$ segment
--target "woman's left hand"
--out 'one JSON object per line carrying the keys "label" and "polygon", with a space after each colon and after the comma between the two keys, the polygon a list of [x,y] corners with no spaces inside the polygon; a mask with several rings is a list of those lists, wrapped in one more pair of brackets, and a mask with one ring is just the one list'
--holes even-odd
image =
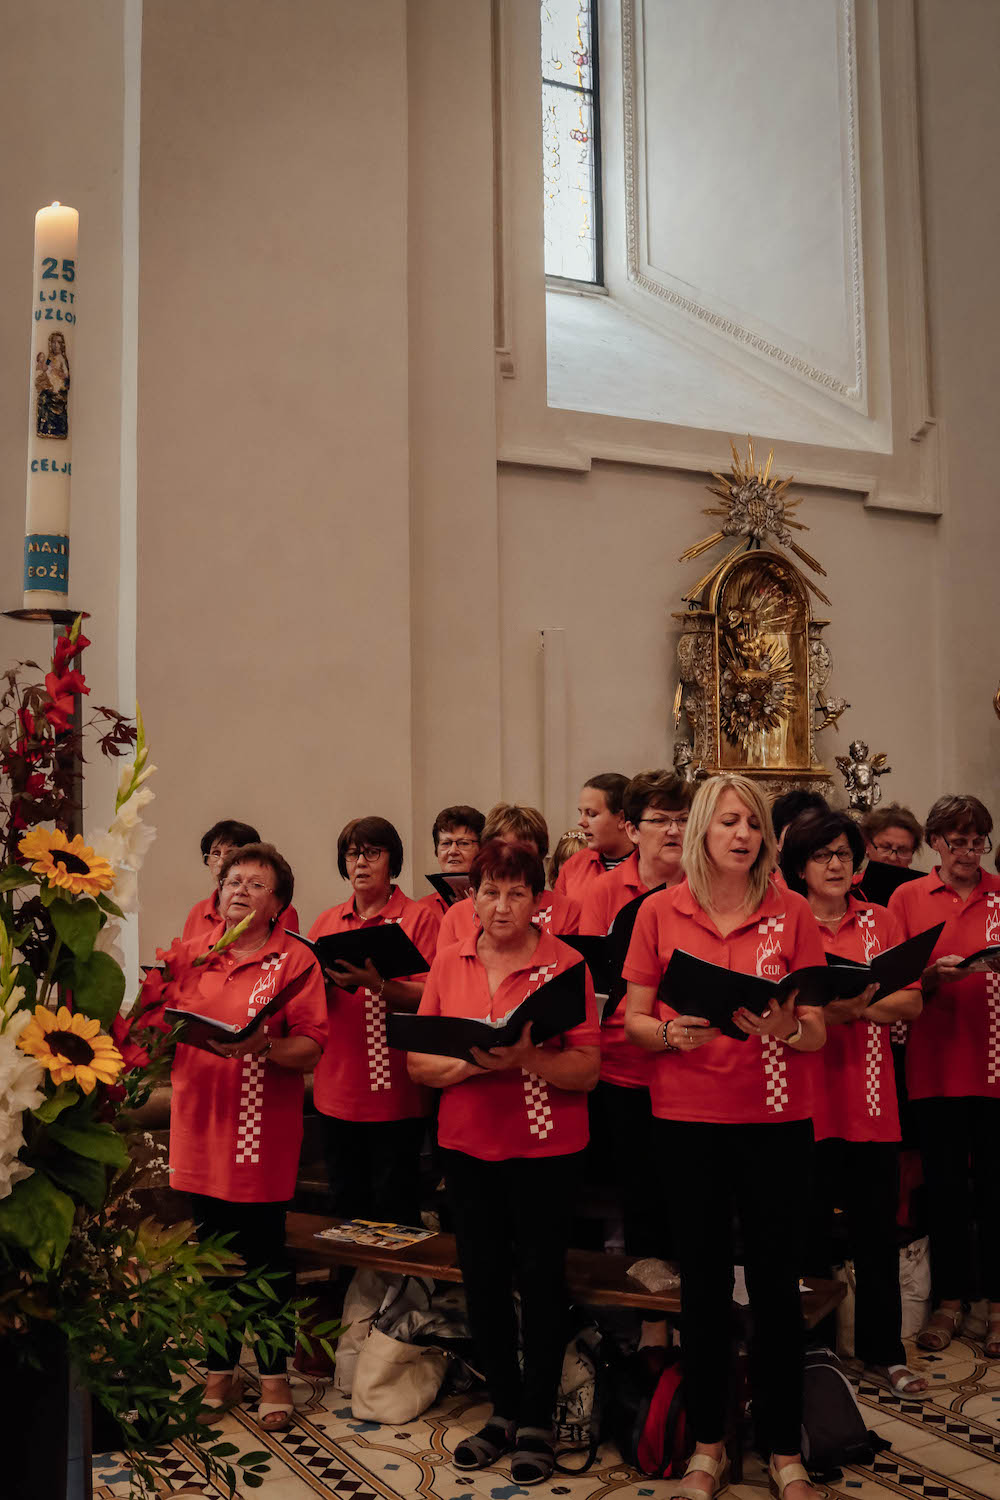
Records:
{"label": "woman's left hand", "polygon": [[768,1012],[762,1017],[742,1007],[734,1013],[733,1020],[735,1025],[748,1035],[774,1036],[781,1040],[794,1034],[798,1026],[798,1020],[795,1011],[797,992],[792,992],[782,1002],[775,996],[771,996]]}
{"label": "woman's left hand", "polygon": [[335,985],[346,990],[367,989],[376,994],[380,993],[383,986],[383,982],[372,961],[368,958],[363,969],[342,961],[325,969],[325,974]]}
{"label": "woman's left hand", "polygon": [[268,1044],[268,1035],[265,1022],[262,1021],[258,1026],[243,1042],[231,1043],[211,1042],[211,1048],[219,1055],[225,1057],[234,1057],[257,1054]]}
{"label": "woman's left hand", "polygon": [[529,1071],[537,1049],[531,1038],[531,1021],[525,1025],[518,1042],[512,1046],[491,1048],[487,1051],[472,1047],[471,1052],[477,1067],[489,1071],[502,1071],[512,1069],[525,1069]]}

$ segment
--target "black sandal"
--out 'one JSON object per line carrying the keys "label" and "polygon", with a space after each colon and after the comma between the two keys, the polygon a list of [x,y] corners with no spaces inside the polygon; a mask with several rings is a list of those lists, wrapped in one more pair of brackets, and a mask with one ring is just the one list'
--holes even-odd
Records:
{"label": "black sandal", "polygon": [[457,1445],[453,1455],[453,1466],[460,1470],[476,1470],[488,1468],[513,1448],[515,1439],[515,1424],[496,1417],[492,1417],[478,1432],[464,1439]]}
{"label": "black sandal", "polygon": [[511,1461],[511,1478],[516,1485],[527,1486],[540,1483],[550,1478],[554,1470],[555,1458],[552,1444],[553,1434],[551,1430],[531,1427],[522,1427],[517,1430],[514,1450]]}

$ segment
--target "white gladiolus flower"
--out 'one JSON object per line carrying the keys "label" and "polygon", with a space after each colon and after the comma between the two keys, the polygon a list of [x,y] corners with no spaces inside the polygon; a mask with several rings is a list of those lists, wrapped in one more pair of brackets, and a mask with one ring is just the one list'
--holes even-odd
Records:
{"label": "white gladiolus flower", "polygon": [[35,1059],[19,1051],[15,1040],[30,1019],[30,1011],[24,1010],[7,1017],[0,1038],[0,1199],[9,1195],[15,1183],[31,1175],[32,1169],[18,1159],[18,1153],[25,1143],[22,1128],[22,1117],[25,1110],[33,1109],[42,1103],[45,1096],[40,1086],[44,1078],[44,1069]]}

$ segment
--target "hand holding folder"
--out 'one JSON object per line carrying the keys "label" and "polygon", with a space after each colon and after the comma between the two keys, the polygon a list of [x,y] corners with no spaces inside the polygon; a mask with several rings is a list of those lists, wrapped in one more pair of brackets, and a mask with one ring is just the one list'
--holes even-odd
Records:
{"label": "hand holding folder", "polygon": [[[353,989],[366,985],[365,967],[371,961],[379,979],[390,980],[426,973],[430,966],[398,923],[381,923],[327,935],[311,940],[296,933],[287,934],[312,950],[326,975],[343,964],[360,972],[358,979],[340,987]],[[333,982],[340,983],[334,974]]]}
{"label": "hand holding folder", "polygon": [[179,1042],[219,1055],[217,1048],[220,1044],[227,1047],[241,1046],[248,1041],[258,1029],[299,993],[311,976],[312,970],[310,966],[281,989],[242,1027],[185,1008],[165,1007],[163,1019],[171,1026],[180,1025]]}
{"label": "hand holding folder", "polygon": [[494,1048],[514,1046],[520,1041],[527,1025],[531,1024],[531,1039],[536,1046],[583,1023],[586,1015],[585,965],[580,962],[539,987],[503,1018],[491,1020],[449,1016],[417,1015],[391,1011],[386,1018],[386,1035],[389,1046],[402,1050],[473,1061],[472,1048],[488,1051]]}

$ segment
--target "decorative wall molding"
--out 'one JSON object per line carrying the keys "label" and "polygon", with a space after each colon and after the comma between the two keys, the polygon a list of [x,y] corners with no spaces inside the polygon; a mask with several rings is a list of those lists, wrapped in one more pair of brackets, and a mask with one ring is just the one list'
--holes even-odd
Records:
{"label": "decorative wall molding", "polygon": [[737,321],[652,275],[642,252],[644,209],[640,190],[642,145],[640,114],[643,93],[642,0],[621,0],[622,86],[624,109],[626,240],[628,277],[637,288],[671,305],[722,336],[784,368],[856,408],[864,409],[867,401],[865,321],[858,156],[858,96],[854,0],[837,0],[840,57],[845,105],[844,118],[847,164],[844,185],[847,247],[850,272],[853,378],[851,384]]}

